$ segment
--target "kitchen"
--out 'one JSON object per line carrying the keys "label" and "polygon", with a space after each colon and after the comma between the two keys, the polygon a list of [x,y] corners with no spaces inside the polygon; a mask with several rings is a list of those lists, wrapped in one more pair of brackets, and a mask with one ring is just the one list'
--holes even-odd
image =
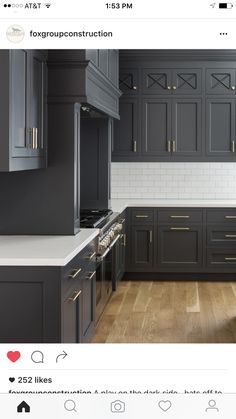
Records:
{"label": "kitchen", "polygon": [[236,343],[236,221],[235,122],[236,50],[204,50],[52,50],[46,51],[0,50],[0,85],[2,96],[0,103],[0,132],[1,136],[0,173],[1,204],[0,209],[0,306],[1,314],[0,337],[2,342],[81,343],[85,342],[112,343],[163,342]]}

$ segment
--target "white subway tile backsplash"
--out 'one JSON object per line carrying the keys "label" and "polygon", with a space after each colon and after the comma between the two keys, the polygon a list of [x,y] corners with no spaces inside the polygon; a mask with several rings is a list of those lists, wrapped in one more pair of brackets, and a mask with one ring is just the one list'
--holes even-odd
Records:
{"label": "white subway tile backsplash", "polygon": [[181,163],[112,163],[112,198],[118,199],[127,198],[150,198],[171,199],[175,198],[182,199],[236,199],[236,164],[232,163]]}

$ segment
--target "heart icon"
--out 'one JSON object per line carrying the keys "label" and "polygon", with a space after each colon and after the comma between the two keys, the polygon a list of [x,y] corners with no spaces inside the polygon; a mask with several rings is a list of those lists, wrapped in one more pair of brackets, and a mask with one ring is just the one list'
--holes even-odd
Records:
{"label": "heart icon", "polygon": [[9,377],[9,380],[12,384],[15,380],[15,378],[13,377]]}
{"label": "heart icon", "polygon": [[7,354],[8,359],[12,362],[16,362],[20,357],[21,355],[19,351],[9,351]]}
{"label": "heart icon", "polygon": [[163,411],[165,412],[169,410],[171,408],[172,404],[169,400],[161,400],[158,404],[159,408]]}

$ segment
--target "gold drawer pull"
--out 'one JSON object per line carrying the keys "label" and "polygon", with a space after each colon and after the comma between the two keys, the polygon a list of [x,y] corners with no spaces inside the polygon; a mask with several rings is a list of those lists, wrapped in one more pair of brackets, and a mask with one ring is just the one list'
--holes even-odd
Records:
{"label": "gold drawer pull", "polygon": [[226,214],[225,219],[236,219],[236,215],[227,215]]}
{"label": "gold drawer pull", "polygon": [[96,256],[96,252],[93,252],[92,254],[86,257],[87,260],[91,260]]}
{"label": "gold drawer pull", "polygon": [[226,233],[225,238],[236,238],[236,234],[227,234]]}
{"label": "gold drawer pull", "polygon": [[124,232],[123,237],[123,243],[122,243],[125,248],[126,244],[126,235]]}
{"label": "gold drawer pull", "polygon": [[171,150],[171,142],[169,139],[167,142],[167,150],[170,154]]}
{"label": "gold drawer pull", "polygon": [[68,302],[69,301],[75,302],[79,296],[82,292],[82,290],[78,291],[75,291],[72,297],[68,298]]}
{"label": "gold drawer pull", "polygon": [[175,218],[179,219],[177,218],[184,219],[188,219],[191,217],[188,215],[171,215],[170,218],[177,219]]}
{"label": "gold drawer pull", "polygon": [[149,239],[150,245],[152,243],[153,239],[153,233],[151,229],[149,232]]}
{"label": "gold drawer pull", "polygon": [[136,215],[136,218],[147,218],[150,216],[146,215]]}
{"label": "gold drawer pull", "polygon": [[188,231],[191,229],[188,227],[178,227],[180,228],[176,227],[171,227],[170,230],[175,231]]}
{"label": "gold drawer pull", "polygon": [[236,257],[225,257],[225,261],[236,261]]}
{"label": "gold drawer pull", "polygon": [[87,276],[87,279],[90,280],[93,278],[96,273],[96,271],[95,271],[91,273],[89,273],[91,274]]}
{"label": "gold drawer pull", "polygon": [[135,152],[136,154],[137,150],[137,142],[135,139],[133,142],[133,152]]}
{"label": "gold drawer pull", "polygon": [[71,278],[74,279],[82,270],[82,268],[77,268],[79,269],[75,269],[68,275],[70,279]]}

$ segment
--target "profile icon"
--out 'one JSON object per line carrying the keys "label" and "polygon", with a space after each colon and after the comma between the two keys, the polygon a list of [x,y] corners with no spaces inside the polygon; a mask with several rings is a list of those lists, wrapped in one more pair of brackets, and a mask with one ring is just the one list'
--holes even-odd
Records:
{"label": "profile icon", "polygon": [[217,406],[216,405],[216,401],[214,400],[210,400],[208,403],[208,407],[204,410],[207,412],[211,411],[215,411],[219,412],[219,410]]}

